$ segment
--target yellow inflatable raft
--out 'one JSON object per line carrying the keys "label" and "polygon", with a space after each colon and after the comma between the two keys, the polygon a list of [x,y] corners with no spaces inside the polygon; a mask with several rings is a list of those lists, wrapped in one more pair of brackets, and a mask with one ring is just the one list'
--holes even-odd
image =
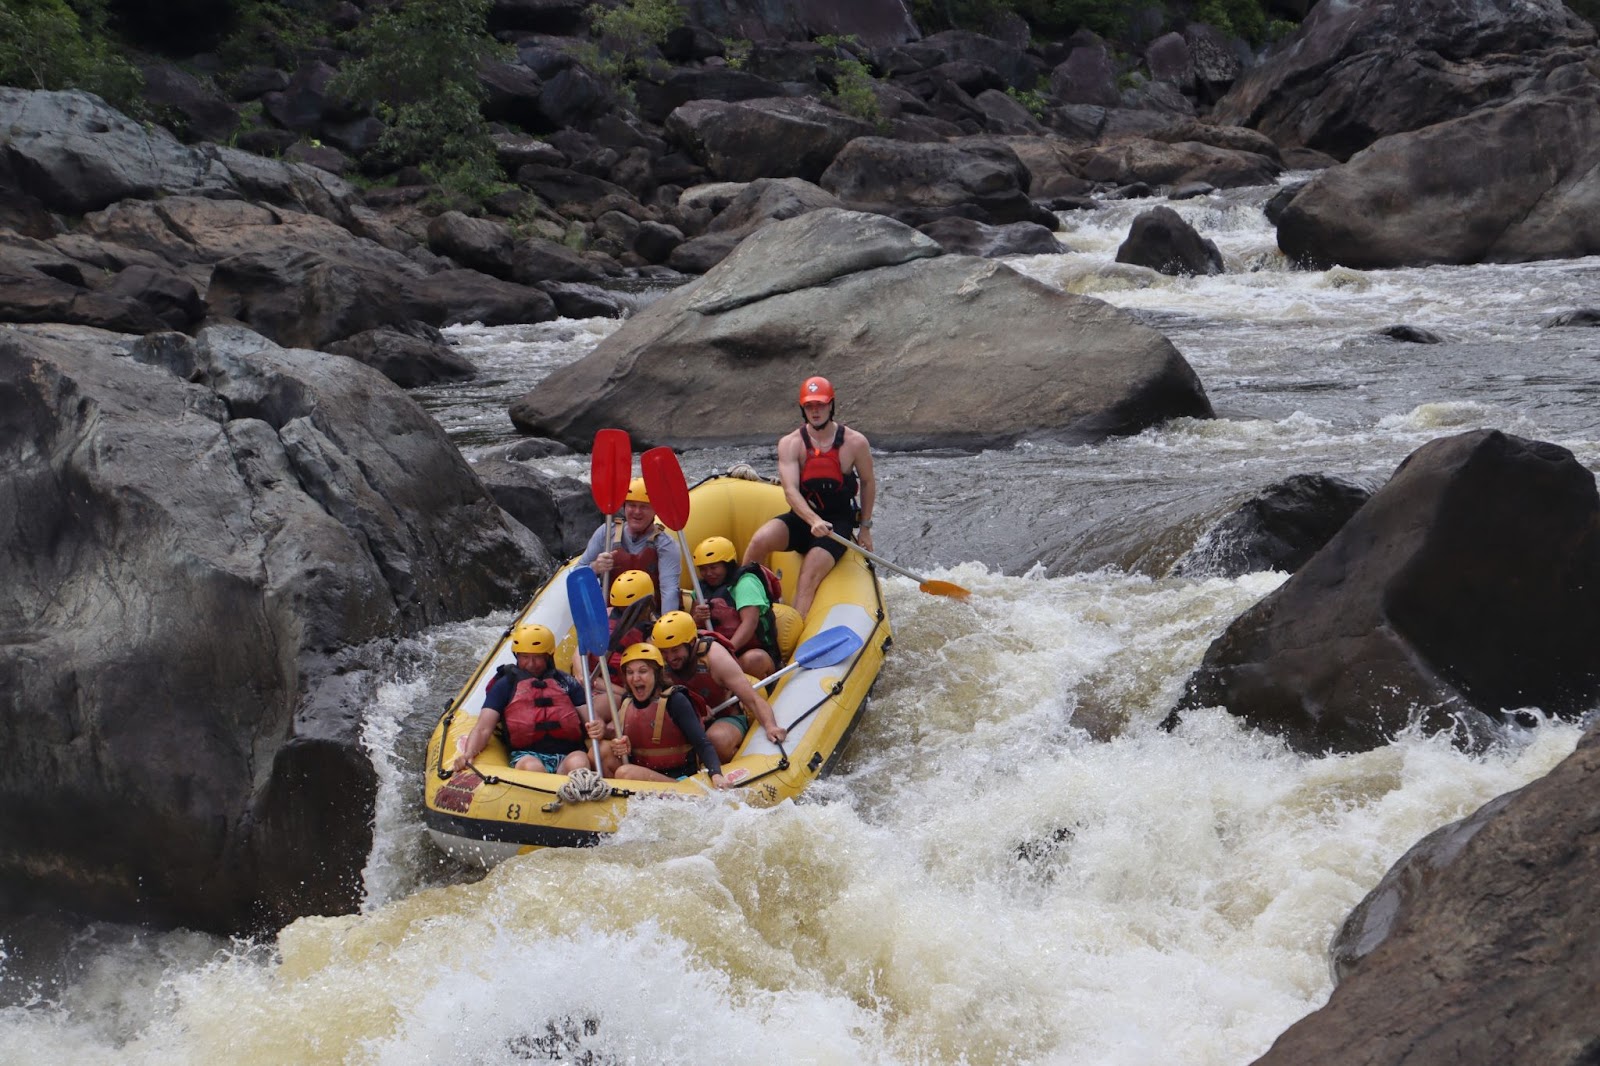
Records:
{"label": "yellow inflatable raft", "polygon": [[[511,769],[503,740],[497,736],[470,766],[450,772],[459,739],[469,733],[481,708],[487,683],[499,666],[514,661],[509,638],[511,628],[523,622],[543,623],[561,639],[556,662],[569,665],[577,642],[565,589],[570,560],[536,595],[480,663],[436,725],[429,744],[425,769],[424,821],[436,844],[453,856],[486,866],[535,847],[594,845],[616,829],[630,804],[662,796],[706,795],[712,790],[705,772],[672,784],[609,780],[614,793],[603,800],[555,803],[566,776]],[[788,737],[782,745],[773,745],[757,725],[750,730],[738,754],[723,767],[737,799],[763,806],[796,796],[832,766],[864,706],[892,639],[879,582],[870,562],[852,550],[827,575],[802,630],[786,634],[784,651],[825,630],[844,625],[861,638],[861,648],[838,665],[791,671],[768,698]],[[727,535],[741,552],[760,524],[788,509],[778,485],[723,476],[702,482],[690,490],[691,512],[684,534],[690,547],[711,535]],[[786,551],[768,561],[782,578],[786,601],[793,598],[801,557]]]}

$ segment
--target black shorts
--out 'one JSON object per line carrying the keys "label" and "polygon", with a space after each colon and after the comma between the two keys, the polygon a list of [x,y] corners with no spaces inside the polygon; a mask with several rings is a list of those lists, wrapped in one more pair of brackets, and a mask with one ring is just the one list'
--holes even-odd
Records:
{"label": "black shorts", "polygon": [[[812,547],[820,547],[836,561],[845,553],[848,547],[828,537],[816,538],[811,532],[810,526],[792,510],[777,517],[788,530],[787,549],[805,555]],[[852,537],[854,530],[850,521],[823,517],[832,523],[834,532],[847,539]]]}

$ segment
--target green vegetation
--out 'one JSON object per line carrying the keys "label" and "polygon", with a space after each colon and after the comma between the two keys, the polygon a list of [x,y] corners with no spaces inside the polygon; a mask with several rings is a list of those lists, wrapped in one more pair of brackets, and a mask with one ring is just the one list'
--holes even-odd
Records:
{"label": "green vegetation", "polygon": [[1227,33],[1241,37],[1254,44],[1262,43],[1267,37],[1267,19],[1260,0],[1203,0],[1194,7],[1192,18],[1207,23]]}
{"label": "green vegetation", "polygon": [[376,151],[389,165],[419,165],[425,174],[448,192],[476,202],[504,187],[487,124],[480,110],[482,91],[476,74],[479,63],[502,52],[486,30],[486,17],[491,0],[405,0],[396,7],[370,18],[353,36],[361,58],[341,69],[330,88],[353,99],[373,101],[373,112],[387,124]]}
{"label": "green vegetation", "polygon": [[824,63],[833,81],[833,89],[824,95],[845,112],[869,122],[881,129],[887,127],[887,121],[882,112],[875,90],[875,80],[869,69],[850,49],[860,45],[854,35],[826,35],[815,38],[815,42],[829,49],[831,53]]}
{"label": "green vegetation", "polygon": [[39,89],[81,88],[97,94],[126,113],[137,115],[141,112],[139,93],[144,81],[138,69],[121,56],[106,33],[107,14],[104,0],[0,0],[0,84]]}
{"label": "green vegetation", "polygon": [[1006,94],[1024,106],[1034,118],[1042,120],[1048,111],[1050,96],[1049,78],[1041,77],[1032,90],[1020,90],[1010,86],[1005,90]]}
{"label": "green vegetation", "polygon": [[608,9],[596,3],[585,9],[595,41],[575,47],[572,51],[581,64],[604,79],[616,93],[631,101],[633,82],[660,64],[658,51],[672,31],[685,23],[685,13],[676,0],[625,0],[620,6]]}
{"label": "green vegetation", "polygon": [[230,34],[217,47],[218,54],[227,67],[240,67],[267,62],[289,67],[296,65],[298,58],[334,36],[330,18],[334,0],[304,0],[292,5],[266,0],[238,0]]}
{"label": "green vegetation", "polygon": [[745,38],[722,38],[721,42],[724,49],[724,57],[729,67],[735,70],[743,70],[747,65],[753,51],[753,42]]}

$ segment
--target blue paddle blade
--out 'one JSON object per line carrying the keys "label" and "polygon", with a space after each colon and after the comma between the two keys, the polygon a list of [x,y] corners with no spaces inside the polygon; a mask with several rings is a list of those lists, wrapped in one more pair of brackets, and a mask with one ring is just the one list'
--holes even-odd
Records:
{"label": "blue paddle blade", "polygon": [[582,654],[604,656],[607,652],[610,633],[606,609],[598,575],[586,566],[578,566],[569,571],[567,578],[567,592],[577,634],[579,650]]}
{"label": "blue paddle blade", "polygon": [[836,626],[821,632],[805,641],[795,649],[792,662],[808,669],[834,665],[853,655],[863,644],[862,638],[846,626]]}

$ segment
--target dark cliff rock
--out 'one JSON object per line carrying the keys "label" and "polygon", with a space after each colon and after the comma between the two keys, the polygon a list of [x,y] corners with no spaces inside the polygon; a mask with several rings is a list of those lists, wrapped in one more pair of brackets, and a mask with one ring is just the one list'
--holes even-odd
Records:
{"label": "dark cliff rock", "polygon": [[516,603],[551,565],[543,549],[495,505],[436,423],[382,376],[342,357],[285,349],[239,327],[131,339],[76,326],[0,327],[0,375],[15,384],[0,420],[0,511],[12,517],[0,539],[0,672],[6,679],[0,734],[14,757],[0,776],[0,876],[8,904],[48,903],[106,917],[229,932],[274,928],[297,916],[352,911],[358,904],[372,830],[375,771],[359,740],[365,691],[360,645]]}

